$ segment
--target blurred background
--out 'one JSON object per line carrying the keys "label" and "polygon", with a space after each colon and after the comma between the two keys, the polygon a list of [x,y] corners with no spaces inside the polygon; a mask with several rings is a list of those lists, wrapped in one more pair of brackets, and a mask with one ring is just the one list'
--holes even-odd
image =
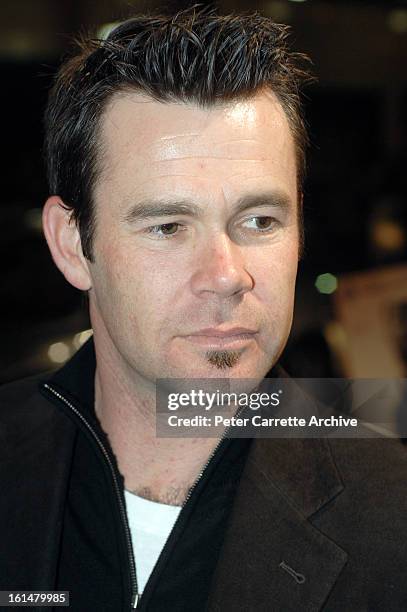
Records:
{"label": "blurred background", "polygon": [[[407,1],[341,0],[324,1],[316,0],[227,0],[205,4],[219,7],[221,11],[257,10],[293,27],[293,48],[311,55],[319,82],[306,90],[305,107],[312,142],[304,201],[306,246],[299,274],[293,334],[281,361],[293,376],[407,377]],[[3,269],[0,286],[1,318],[0,383],[62,364],[88,336],[89,323],[82,295],[69,286],[54,266],[41,233],[41,207],[48,194],[42,157],[42,115],[51,79],[69,45],[71,34],[89,30],[99,32],[135,12],[157,7],[167,11],[184,8],[194,2],[138,2],[134,0],[3,0],[0,5],[0,35],[1,109],[3,141],[0,250]]]}

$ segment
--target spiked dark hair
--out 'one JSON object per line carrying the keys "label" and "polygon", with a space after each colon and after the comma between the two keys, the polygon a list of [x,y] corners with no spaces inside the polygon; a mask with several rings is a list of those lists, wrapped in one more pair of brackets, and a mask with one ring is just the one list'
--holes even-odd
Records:
{"label": "spiked dark hair", "polygon": [[92,242],[95,226],[95,213],[93,203],[93,188],[101,170],[100,139],[98,135],[101,117],[112,96],[120,92],[132,90],[146,94],[155,100],[169,103],[182,101],[208,107],[227,102],[251,97],[262,89],[272,90],[284,109],[296,145],[298,185],[300,194],[305,170],[305,152],[307,140],[300,99],[300,89],[303,83],[310,79],[308,71],[303,68],[307,59],[304,55],[290,52],[287,42],[289,28],[259,14],[219,15],[214,11],[193,7],[172,16],[156,15],[140,15],[126,21],[114,29],[105,40],[91,38],[78,40],[75,54],[62,64],[50,93],[45,116],[45,150],[50,192],[60,196],[79,228],[84,256],[93,261]]}

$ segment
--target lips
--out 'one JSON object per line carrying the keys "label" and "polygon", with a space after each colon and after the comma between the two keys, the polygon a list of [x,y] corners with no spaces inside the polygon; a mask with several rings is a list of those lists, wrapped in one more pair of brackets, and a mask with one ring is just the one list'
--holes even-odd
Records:
{"label": "lips", "polygon": [[231,338],[237,336],[241,336],[252,335],[256,333],[256,331],[248,328],[240,327],[234,327],[229,329],[211,328],[206,328],[187,335],[192,336],[198,336],[214,338]]}
{"label": "lips", "polygon": [[197,346],[200,346],[208,350],[224,349],[229,348],[234,350],[243,349],[249,344],[256,340],[257,334],[256,330],[244,327],[235,327],[224,329],[218,327],[214,328],[205,328],[184,336],[184,340]]}

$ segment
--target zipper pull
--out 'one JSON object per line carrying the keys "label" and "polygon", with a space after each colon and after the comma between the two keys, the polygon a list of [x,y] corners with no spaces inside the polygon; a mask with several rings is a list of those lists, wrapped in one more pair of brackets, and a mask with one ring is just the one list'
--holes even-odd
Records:
{"label": "zipper pull", "polygon": [[140,597],[138,593],[137,592],[134,596],[132,603],[132,609],[137,609],[138,605],[138,604]]}

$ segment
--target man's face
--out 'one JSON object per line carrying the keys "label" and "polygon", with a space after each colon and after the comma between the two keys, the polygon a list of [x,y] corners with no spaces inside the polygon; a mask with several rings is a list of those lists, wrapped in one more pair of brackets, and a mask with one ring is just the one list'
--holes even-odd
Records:
{"label": "man's face", "polygon": [[88,265],[91,277],[90,308],[97,353],[137,383],[154,383],[156,378],[262,378],[276,361],[286,342],[291,327],[298,254],[297,189],[294,142],[283,110],[272,93],[261,93],[252,99],[203,110],[191,104],[160,104],[135,92],[114,97],[102,118],[103,170],[95,188],[96,231],[94,241],[94,263]]}

